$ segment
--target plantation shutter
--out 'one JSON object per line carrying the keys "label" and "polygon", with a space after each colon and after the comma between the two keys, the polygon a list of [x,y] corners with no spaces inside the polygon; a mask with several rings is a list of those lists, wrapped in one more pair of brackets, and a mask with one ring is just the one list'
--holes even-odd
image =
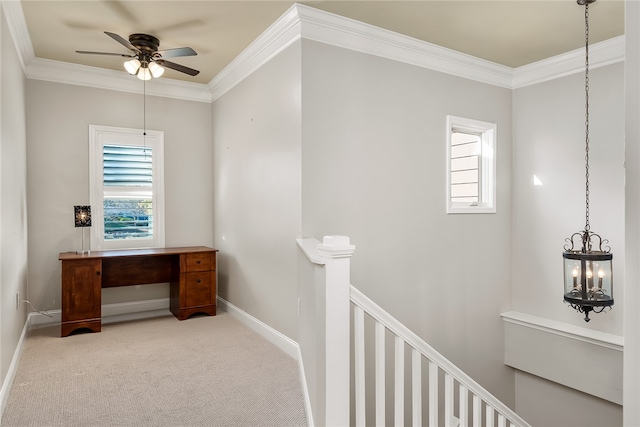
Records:
{"label": "plantation shutter", "polygon": [[148,239],[153,237],[153,151],[151,147],[120,145],[109,145],[105,144],[103,148],[104,217],[104,240],[125,239]]}
{"label": "plantation shutter", "polygon": [[453,129],[451,136],[451,151],[450,158],[451,164],[450,168],[451,172],[451,188],[450,193],[452,202],[478,202],[480,197],[480,171],[481,139],[479,135]]}
{"label": "plantation shutter", "polygon": [[104,145],[103,159],[104,181],[104,186],[129,186],[152,187],[152,149],[147,147]]}

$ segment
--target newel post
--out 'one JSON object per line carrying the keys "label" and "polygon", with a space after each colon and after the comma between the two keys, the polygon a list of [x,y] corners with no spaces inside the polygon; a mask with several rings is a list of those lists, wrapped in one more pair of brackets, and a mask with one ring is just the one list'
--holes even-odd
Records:
{"label": "newel post", "polygon": [[325,349],[326,377],[325,390],[326,416],[325,420],[326,426],[348,426],[350,421],[350,329],[350,258],[355,250],[355,246],[350,244],[350,239],[346,236],[324,236],[322,244],[318,244],[318,252],[325,259],[326,289],[325,320]]}

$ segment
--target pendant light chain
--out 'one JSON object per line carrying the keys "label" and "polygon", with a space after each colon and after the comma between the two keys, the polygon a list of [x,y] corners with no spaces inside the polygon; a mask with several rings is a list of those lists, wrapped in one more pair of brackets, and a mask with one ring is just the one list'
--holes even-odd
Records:
{"label": "pendant light chain", "polygon": [[589,48],[589,15],[588,13],[589,5],[588,2],[585,6],[585,87],[585,178],[586,178],[585,182],[586,218],[585,231],[590,231],[589,214],[589,196],[590,192],[589,187]]}
{"label": "pendant light chain", "polygon": [[584,83],[585,91],[585,211],[586,222],[585,228],[565,239],[563,256],[564,270],[564,302],[577,311],[584,314],[584,321],[590,322],[589,313],[600,313],[604,310],[613,306],[614,302],[612,290],[613,280],[613,274],[612,255],[608,240],[590,230],[590,222],[589,150],[590,146],[589,131],[589,12],[589,4],[597,0],[577,0],[578,5],[585,6],[584,12],[585,26],[585,79]]}

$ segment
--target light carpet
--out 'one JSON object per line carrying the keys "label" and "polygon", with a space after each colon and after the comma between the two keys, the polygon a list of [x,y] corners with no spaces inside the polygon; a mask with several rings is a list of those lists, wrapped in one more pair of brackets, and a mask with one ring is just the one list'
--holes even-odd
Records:
{"label": "light carpet", "polygon": [[31,330],[26,339],[13,386],[1,422],[2,426],[306,426],[306,415],[297,362],[278,348],[226,313],[211,317],[198,317],[180,321],[171,316],[122,323],[103,325],[101,333],[78,334],[65,338],[59,338],[59,326]]}

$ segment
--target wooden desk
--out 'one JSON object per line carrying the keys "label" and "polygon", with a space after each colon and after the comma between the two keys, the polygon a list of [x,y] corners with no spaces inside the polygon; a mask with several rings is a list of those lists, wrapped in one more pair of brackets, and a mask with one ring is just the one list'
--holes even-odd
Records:
{"label": "wooden desk", "polygon": [[197,247],[163,248],[105,251],[93,251],[89,254],[80,255],[74,252],[60,253],[59,258],[62,263],[62,293],[61,300],[62,308],[61,337],[69,336],[75,330],[83,328],[96,332],[101,332],[101,288],[170,282],[170,309],[176,318],[183,320],[196,313],[216,314],[216,249],[199,246]]}

